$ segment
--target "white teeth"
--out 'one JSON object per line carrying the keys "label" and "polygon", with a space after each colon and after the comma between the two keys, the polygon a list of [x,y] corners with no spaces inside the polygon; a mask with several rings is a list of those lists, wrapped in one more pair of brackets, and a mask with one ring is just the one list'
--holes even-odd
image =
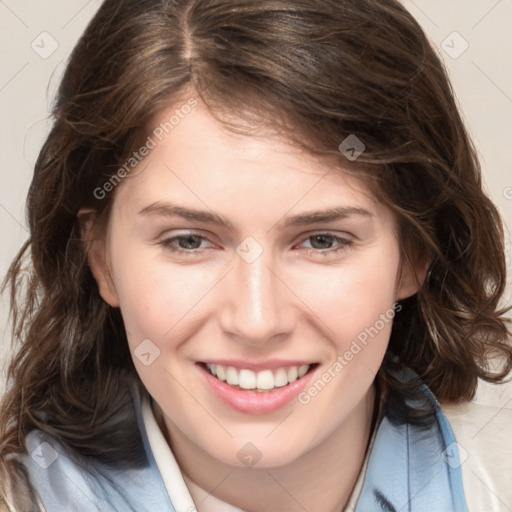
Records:
{"label": "white teeth", "polygon": [[272,389],[275,387],[273,374],[271,370],[265,370],[257,373],[256,384],[257,389],[263,389],[267,390]]}
{"label": "white teeth", "polygon": [[287,375],[288,381],[291,383],[298,379],[298,368],[296,367],[292,367],[288,369]]}
{"label": "white teeth", "polygon": [[251,390],[266,391],[271,390],[277,387],[281,387],[293,382],[305,375],[309,369],[310,365],[283,367],[273,370],[268,369],[257,372],[247,369],[238,370],[231,366],[227,367],[217,364],[206,364],[211,374],[233,386],[238,386],[243,389]]}
{"label": "white teeth", "polygon": [[246,369],[242,369],[239,374],[239,386],[243,389],[252,389],[256,388],[256,375],[254,371]]}
{"label": "white teeth", "polygon": [[238,373],[236,369],[232,367],[228,367],[226,370],[226,380],[229,385],[238,385],[239,383],[239,377]]}
{"label": "white teeth", "polygon": [[279,368],[276,372],[275,376],[274,377],[274,384],[276,387],[280,387],[284,386],[288,384],[287,373],[285,369],[283,368]]}
{"label": "white teeth", "polygon": [[226,380],[226,376],[225,369],[223,366],[219,365],[217,365],[216,372],[217,376],[220,380],[224,381]]}
{"label": "white teeth", "polygon": [[309,369],[309,365],[302,365],[301,367],[300,365],[298,372],[298,376],[299,378],[305,375],[306,374],[308,369]]}

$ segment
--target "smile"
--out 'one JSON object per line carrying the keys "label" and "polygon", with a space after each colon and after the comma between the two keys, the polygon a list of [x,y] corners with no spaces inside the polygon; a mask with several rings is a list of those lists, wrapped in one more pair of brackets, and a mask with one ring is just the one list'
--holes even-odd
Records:
{"label": "smile", "polygon": [[[304,361],[298,362],[277,361],[269,362],[264,365],[254,365],[240,361],[235,362],[226,360],[213,363],[199,362],[197,366],[204,383],[214,399],[234,410],[247,414],[265,414],[274,412],[292,403],[313,377],[315,370],[319,367],[318,363],[305,364]],[[253,366],[249,368],[243,366]]]}
{"label": "smile", "polygon": [[282,387],[294,382],[305,375],[312,365],[307,364],[299,366],[281,367],[272,370],[268,369],[261,371],[254,371],[250,369],[238,369],[232,366],[226,366],[218,364],[205,364],[211,375],[237,389],[250,390],[254,390],[262,392],[269,391],[279,387]]}

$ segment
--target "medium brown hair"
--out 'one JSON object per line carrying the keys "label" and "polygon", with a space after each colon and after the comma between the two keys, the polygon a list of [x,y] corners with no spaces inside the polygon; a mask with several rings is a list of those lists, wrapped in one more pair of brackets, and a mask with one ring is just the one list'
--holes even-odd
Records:
{"label": "medium brown hair", "polygon": [[[119,457],[116,441],[122,428],[129,380],[135,376],[120,312],[103,301],[88,267],[76,214],[80,208],[92,208],[102,222],[107,220],[113,194],[99,200],[93,192],[111,178],[140,143],[150,118],[161,109],[192,93],[224,122],[244,116],[252,126],[268,126],[314,153],[338,158],[342,167],[349,163],[337,147],[348,135],[355,135],[366,147],[352,169],[367,181],[376,197],[395,212],[404,262],[424,261],[429,268],[418,294],[402,302],[402,310],[395,318],[388,353],[379,376],[391,388],[396,385],[387,370],[397,361],[417,372],[439,400],[458,401],[473,398],[478,378],[500,383],[512,368],[512,349],[507,340],[508,328],[499,301],[505,286],[505,264],[502,227],[497,210],[483,191],[476,153],[463,124],[444,67],[414,18],[395,0],[140,0],[105,0],[73,51],[60,87],[53,114],[54,124],[37,160],[27,206],[30,236],[8,272],[12,301],[13,333],[19,347],[9,369],[9,384],[0,415],[1,470],[11,471],[7,455],[22,452],[25,434],[37,427],[78,452],[107,460]],[[498,356],[502,364],[492,372],[489,366],[490,356]]]}

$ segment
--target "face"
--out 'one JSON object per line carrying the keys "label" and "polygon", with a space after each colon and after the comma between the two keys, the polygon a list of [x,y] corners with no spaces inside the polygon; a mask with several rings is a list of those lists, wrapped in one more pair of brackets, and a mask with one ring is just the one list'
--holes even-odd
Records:
{"label": "face", "polygon": [[[191,441],[199,450],[224,463],[241,466],[240,449],[249,441],[266,457],[261,462],[269,467],[289,463],[320,444],[347,422],[355,409],[368,394],[387,348],[396,301],[414,292],[410,279],[400,269],[400,253],[392,214],[373,198],[363,184],[326,160],[317,159],[274,137],[237,135],[226,131],[200,103],[172,132],[155,146],[133,174],[117,187],[105,237],[94,242],[89,259],[103,299],[121,309],[137,373],[162,411],[167,429]],[[173,108],[154,117],[154,126],[170,118]]]}

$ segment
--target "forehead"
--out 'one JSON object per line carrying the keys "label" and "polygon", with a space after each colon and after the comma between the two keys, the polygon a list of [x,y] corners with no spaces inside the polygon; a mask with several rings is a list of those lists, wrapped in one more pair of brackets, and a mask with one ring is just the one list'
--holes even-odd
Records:
{"label": "forehead", "polygon": [[[176,105],[160,111],[150,122],[148,131],[153,147],[129,178],[124,181],[116,192],[115,203],[123,203],[134,208],[143,208],[152,202],[166,201],[215,210],[243,214],[250,218],[254,215],[276,217],[288,211],[295,213],[328,207],[359,207],[372,211],[381,217],[388,215],[387,209],[377,201],[363,181],[348,173],[339,164],[339,159],[314,155],[292,144],[275,133],[267,133],[261,130],[252,135],[235,133],[216,120],[201,103],[173,125],[166,124],[176,115]],[[162,135],[162,127],[169,130]]]}

